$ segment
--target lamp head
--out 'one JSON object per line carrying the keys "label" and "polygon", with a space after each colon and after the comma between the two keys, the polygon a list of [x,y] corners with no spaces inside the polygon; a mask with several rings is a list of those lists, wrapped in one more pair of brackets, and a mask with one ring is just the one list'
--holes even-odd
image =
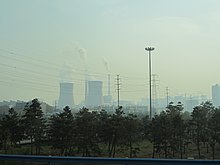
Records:
{"label": "lamp head", "polygon": [[150,47],[146,47],[145,50],[148,51],[152,51],[156,48]]}

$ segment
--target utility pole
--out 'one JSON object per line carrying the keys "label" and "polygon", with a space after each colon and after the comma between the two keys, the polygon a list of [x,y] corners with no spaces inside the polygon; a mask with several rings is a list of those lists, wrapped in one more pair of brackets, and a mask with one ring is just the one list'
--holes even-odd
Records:
{"label": "utility pole", "polygon": [[120,75],[117,75],[117,80],[116,78],[117,82],[117,85],[116,83],[117,87],[118,101],[118,111],[119,109],[120,105],[120,101],[119,101],[120,99],[119,95],[120,97]]}
{"label": "utility pole", "polygon": [[167,106],[168,108],[169,100],[169,89],[170,88],[166,87],[166,92],[167,102]]}
{"label": "utility pole", "polygon": [[146,47],[145,50],[149,52],[149,87],[150,101],[150,121],[152,118],[152,99],[151,96],[152,98],[151,94],[152,96],[151,91],[151,51],[152,51],[156,48],[150,47]]}

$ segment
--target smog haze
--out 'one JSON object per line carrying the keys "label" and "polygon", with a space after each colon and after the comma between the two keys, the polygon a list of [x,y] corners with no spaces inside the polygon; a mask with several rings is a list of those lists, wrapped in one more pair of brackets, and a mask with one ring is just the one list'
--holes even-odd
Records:
{"label": "smog haze", "polygon": [[138,101],[149,96],[148,53],[144,48],[152,45],[155,49],[152,53],[152,73],[157,75],[158,85],[157,93],[158,97],[165,97],[167,86],[171,95],[206,95],[210,98],[211,92],[211,86],[220,82],[219,70],[220,52],[219,48],[220,38],[220,1],[216,0],[159,0],[155,1],[145,0],[57,0],[51,1],[47,0],[0,0],[0,92],[0,100],[30,100],[36,97],[51,104],[59,98],[59,82],[74,82],[74,100],[77,105],[85,98],[85,79],[103,81],[103,96],[108,94],[108,74],[111,74],[111,95],[117,99],[116,75],[120,74],[120,98],[124,100]]}

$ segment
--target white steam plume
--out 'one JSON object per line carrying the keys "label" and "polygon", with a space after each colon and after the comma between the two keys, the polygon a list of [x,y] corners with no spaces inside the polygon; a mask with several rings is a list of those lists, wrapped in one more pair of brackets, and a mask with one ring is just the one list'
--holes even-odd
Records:
{"label": "white steam plume", "polygon": [[62,68],[60,72],[60,82],[63,83],[73,83],[74,77],[74,70],[70,64],[64,63]]}
{"label": "white steam plume", "polygon": [[82,47],[78,45],[76,47],[76,51],[78,52],[81,59],[82,60],[85,73],[85,80],[90,80],[91,78],[88,70],[87,63],[87,51]]}

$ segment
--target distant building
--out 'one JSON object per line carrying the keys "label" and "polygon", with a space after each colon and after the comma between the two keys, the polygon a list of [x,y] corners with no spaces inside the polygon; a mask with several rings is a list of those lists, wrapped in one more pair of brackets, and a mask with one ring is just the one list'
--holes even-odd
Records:
{"label": "distant building", "polygon": [[103,96],[103,101],[105,105],[110,105],[112,102],[112,96],[110,95],[105,95],[107,96]]}
{"label": "distant building", "polygon": [[181,95],[177,95],[179,96],[174,96],[173,101],[175,104],[178,104],[178,102],[181,102],[183,105],[185,101],[185,96]]}
{"label": "distant building", "polygon": [[0,106],[4,105],[8,105],[10,107],[14,107],[16,105],[16,101],[11,100],[9,101],[4,101],[0,102]]}
{"label": "distant building", "polygon": [[17,102],[16,103],[16,104],[14,108],[18,113],[22,113],[24,109],[27,104],[27,102],[19,101]]}
{"label": "distant building", "polygon": [[[119,103],[121,106],[134,106],[135,105],[134,102],[127,100],[120,100]],[[117,101],[115,103],[117,106]]]}
{"label": "distant building", "polygon": [[212,101],[214,106],[220,106],[220,88],[219,84],[215,84],[217,85],[213,85],[212,88]]}
{"label": "distant building", "polygon": [[8,114],[9,108],[9,106],[7,105],[1,105],[0,108],[0,114]]}
{"label": "distant building", "polygon": [[184,108],[185,111],[192,112],[194,107],[199,105],[199,100],[196,98],[194,98],[190,97],[190,98],[186,100],[186,104]]}
{"label": "distant building", "polygon": [[205,95],[201,95],[200,98],[200,102],[202,102],[200,103],[205,102],[209,100],[207,96]]}
{"label": "distant building", "polygon": [[44,102],[42,102],[41,105],[41,109],[44,114],[51,113],[55,112],[54,111],[53,107]]}

